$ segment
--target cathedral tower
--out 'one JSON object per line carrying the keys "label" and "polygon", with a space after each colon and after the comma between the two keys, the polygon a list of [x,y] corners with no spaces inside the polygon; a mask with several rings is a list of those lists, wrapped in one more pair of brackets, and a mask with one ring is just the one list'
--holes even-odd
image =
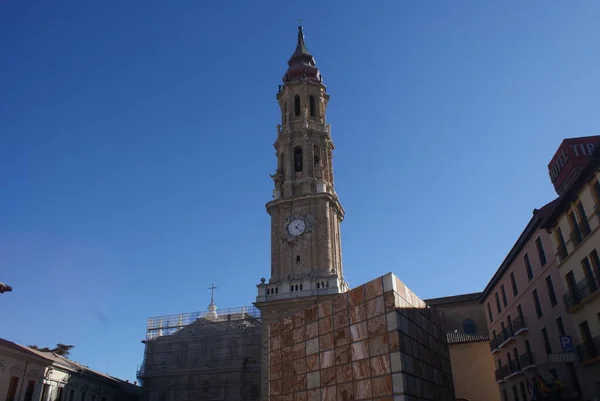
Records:
{"label": "cathedral tower", "polygon": [[273,198],[265,206],[271,218],[271,270],[269,279],[263,278],[259,284],[255,306],[260,309],[263,323],[263,348],[262,359],[263,377],[262,396],[265,401],[268,395],[268,324],[296,311],[304,309],[322,299],[349,290],[343,274],[340,232],[340,224],[344,217],[344,212],[334,188],[332,157],[334,147],[326,117],[326,112],[329,98],[319,70],[305,44],[302,26],[298,26],[297,47],[290,59],[276,98],[281,111],[281,122],[277,126],[277,137],[274,144],[277,161],[275,173],[271,175],[274,183]]}
{"label": "cathedral tower", "polygon": [[340,223],[344,217],[344,212],[334,188],[332,157],[334,147],[326,117],[326,112],[329,96],[313,57],[306,48],[302,27],[299,26],[296,50],[288,61],[288,67],[276,97],[281,111],[281,123],[277,125],[277,138],[274,144],[277,161],[276,172],[271,176],[274,182],[273,199],[265,205],[271,217],[271,278],[259,285],[257,302],[266,302],[339,293],[348,290],[343,274],[340,234]]}

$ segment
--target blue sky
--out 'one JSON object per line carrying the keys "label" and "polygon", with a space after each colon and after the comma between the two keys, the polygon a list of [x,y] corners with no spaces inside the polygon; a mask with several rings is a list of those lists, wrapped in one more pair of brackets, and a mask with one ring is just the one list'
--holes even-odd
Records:
{"label": "blue sky", "polygon": [[593,1],[428,1],[330,2],[309,7],[296,2],[256,1],[49,1],[5,0],[0,3],[0,205],[0,280],[11,284],[15,291],[0,298],[0,336],[24,344],[52,345],[61,342],[76,345],[72,358],[94,368],[132,381],[141,358],[147,317],[206,309],[210,298],[209,285],[217,284],[216,303],[222,308],[251,304],[260,278],[270,273],[269,217],[263,206],[271,197],[275,139],[279,113],[275,96],[296,40],[296,20],[303,17],[307,44],[316,59],[332,97],[328,113],[336,149],[334,157],[337,190],[347,214],[341,229],[345,276],[354,286],[393,270],[422,298],[482,291],[533,212],[554,197],[546,166],[563,138],[599,134],[600,3]]}

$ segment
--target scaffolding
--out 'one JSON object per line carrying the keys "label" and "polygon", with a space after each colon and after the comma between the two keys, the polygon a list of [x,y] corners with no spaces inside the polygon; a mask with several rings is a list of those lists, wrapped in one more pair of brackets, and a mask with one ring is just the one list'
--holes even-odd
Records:
{"label": "scaffolding", "polygon": [[148,318],[146,333],[144,359],[137,373],[138,378],[143,385],[144,391],[143,400],[148,401],[170,400],[187,401],[221,400],[234,401],[256,400],[260,392],[262,335],[262,324],[259,310],[254,307],[240,307],[221,310],[217,313],[212,301],[207,312],[193,312]]}
{"label": "scaffolding", "polygon": [[148,318],[145,341],[152,340],[164,336],[173,334],[190,324],[200,319],[205,319],[217,321],[239,320],[249,318],[260,318],[260,311],[253,306],[248,307],[229,308],[220,311],[218,315],[211,316],[207,316],[207,312],[193,312],[154,317]]}

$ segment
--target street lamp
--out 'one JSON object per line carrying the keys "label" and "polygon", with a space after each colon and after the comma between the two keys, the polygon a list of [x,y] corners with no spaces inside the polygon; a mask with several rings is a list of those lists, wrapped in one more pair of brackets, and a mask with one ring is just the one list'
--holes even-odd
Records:
{"label": "street lamp", "polygon": [[0,282],[0,294],[6,292],[10,292],[12,291],[12,287],[4,283]]}

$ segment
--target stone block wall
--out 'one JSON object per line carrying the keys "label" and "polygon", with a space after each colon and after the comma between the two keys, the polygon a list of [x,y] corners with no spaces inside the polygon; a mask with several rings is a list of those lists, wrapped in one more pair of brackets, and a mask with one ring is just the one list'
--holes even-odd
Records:
{"label": "stone block wall", "polygon": [[454,394],[446,335],[441,328],[437,316],[396,277],[391,273],[346,292],[320,302],[314,306],[285,318],[269,327],[269,400],[276,401],[384,400],[389,401],[454,400]]}

